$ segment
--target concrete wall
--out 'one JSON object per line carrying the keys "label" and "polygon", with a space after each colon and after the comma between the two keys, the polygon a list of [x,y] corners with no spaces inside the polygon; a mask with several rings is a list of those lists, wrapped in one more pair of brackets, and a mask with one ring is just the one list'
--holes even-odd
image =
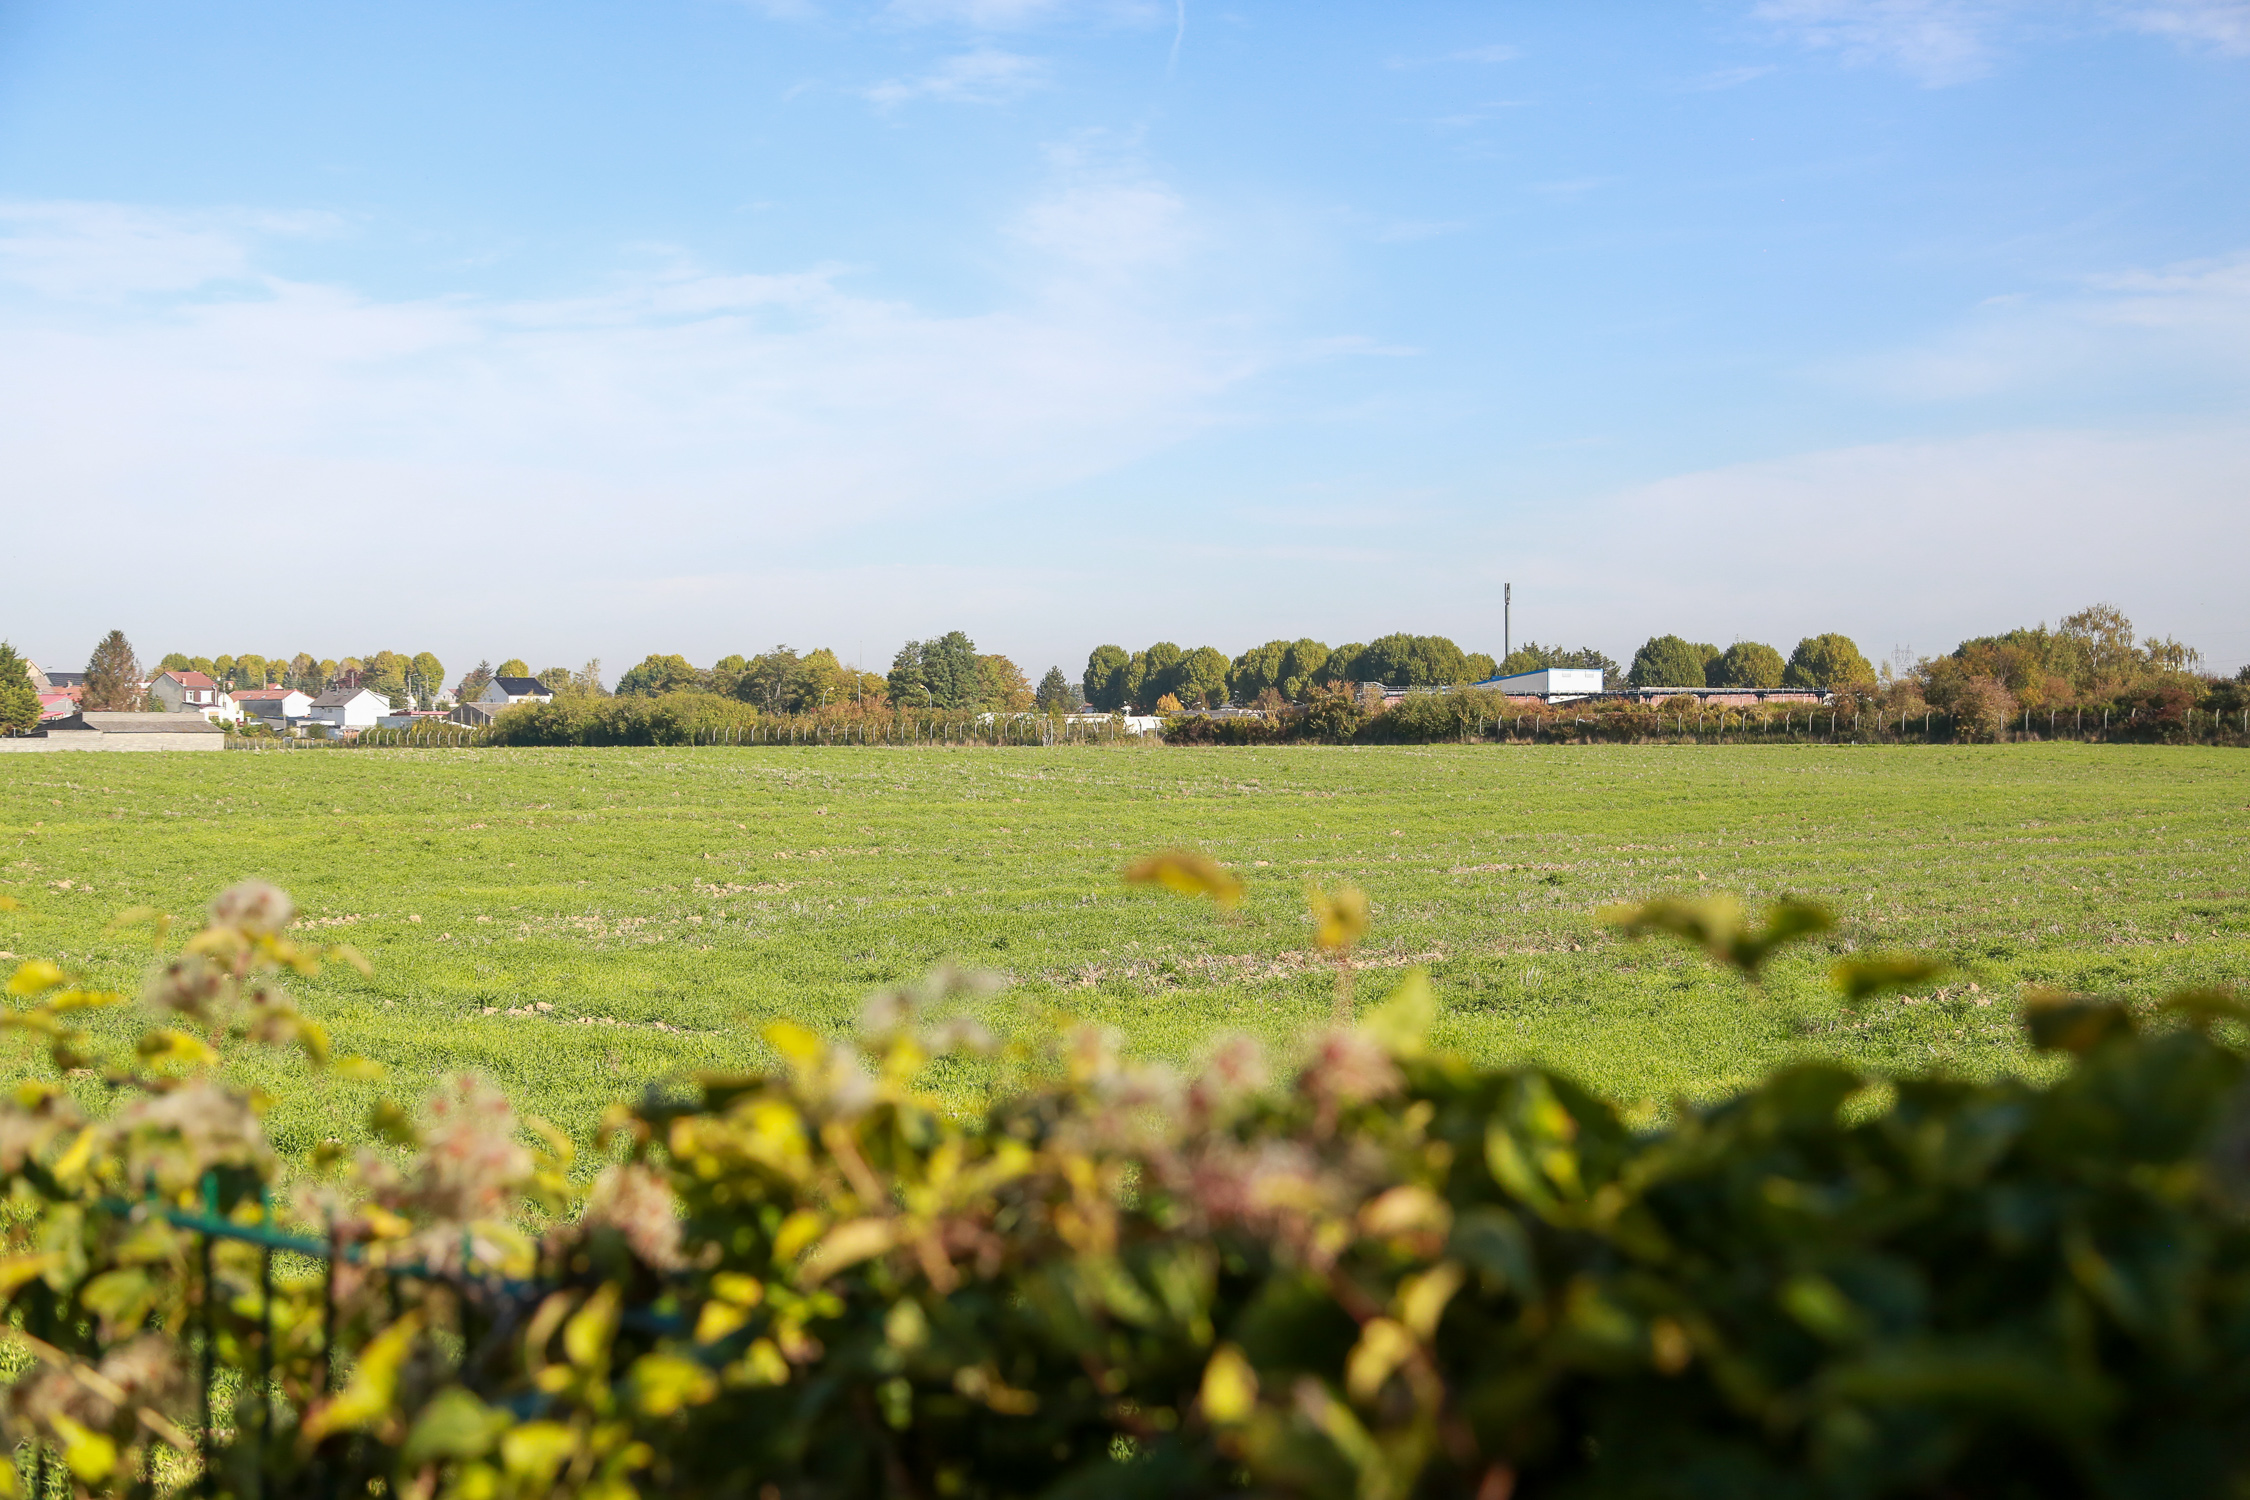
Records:
{"label": "concrete wall", "polygon": [[226,736],[222,734],[108,734],[86,731],[51,732],[45,737],[0,737],[0,753],[40,753],[74,751],[131,752],[136,751],[220,751],[225,748]]}

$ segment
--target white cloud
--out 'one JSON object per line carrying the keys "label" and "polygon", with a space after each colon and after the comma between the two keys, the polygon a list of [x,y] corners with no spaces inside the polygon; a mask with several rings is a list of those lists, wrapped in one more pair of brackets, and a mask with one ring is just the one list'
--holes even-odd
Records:
{"label": "white cloud", "polygon": [[1184,201],[1166,185],[1148,181],[1075,183],[1026,208],[1009,226],[1016,240],[1072,268],[1073,273],[1090,270],[1113,274],[1176,263],[1192,248],[1194,237]]}
{"label": "white cloud", "polygon": [[2123,10],[2123,21],[2134,28],[2197,45],[2207,46],[2228,55],[2250,55],[2250,0],[2169,0],[2165,3],[2127,5]]}
{"label": "white cloud", "polygon": [[1998,30],[2010,7],[2004,0],[1759,0],[1751,14],[1807,47],[1834,51],[1853,64],[1878,63],[1896,67],[1926,86],[1937,87],[1969,81],[1990,71],[1996,49]]}
{"label": "white cloud", "polygon": [[1174,20],[1174,5],[1153,0],[892,0],[885,13],[893,20],[908,25],[944,25],[984,31],[1020,30],[1078,19],[1110,24],[1143,25]]}
{"label": "white cloud", "polygon": [[[10,544],[34,556],[82,556],[89,536],[128,540],[135,567],[192,587],[118,594],[58,574],[17,601],[70,638],[35,647],[69,660],[109,618],[159,642],[277,635],[267,617],[307,610],[348,634],[413,628],[445,649],[510,638],[564,655],[605,651],[605,602],[666,593],[682,578],[729,577],[733,591],[716,604],[682,583],[673,639],[718,643],[807,628],[772,615],[758,578],[838,567],[826,553],[858,528],[965,515],[1102,474],[1205,429],[1229,391],[1288,354],[1133,281],[1136,261],[1165,256],[1171,278],[1191,237],[1188,206],[1156,182],[1105,191],[1068,187],[1017,221],[1028,283],[1009,304],[948,316],[852,292],[833,267],[776,275],[724,274],[686,263],[553,300],[389,299],[273,273],[259,235],[107,205],[42,205],[0,213],[0,470],[8,475]],[[877,635],[901,612],[944,603],[902,594],[833,611]],[[1093,258],[1124,296],[1054,296],[1071,256]],[[232,586],[239,560],[256,553],[282,562],[251,588]],[[49,270],[74,260],[86,269],[58,296]]]}
{"label": "white cloud", "polygon": [[2250,252],[2232,257],[2087,277],[2065,294],[1996,297],[1947,332],[1916,345],[1840,366],[1833,373],[1886,394],[1912,400],[1956,400],[2106,383],[2124,389],[2187,374],[2223,385],[2250,380]]}
{"label": "white cloud", "polygon": [[880,106],[892,107],[920,100],[953,103],[994,104],[1006,102],[1047,85],[1047,65],[1037,58],[990,48],[980,48],[941,60],[929,73],[911,80],[888,80],[865,89],[865,96]]}
{"label": "white cloud", "polygon": [[1614,654],[1661,630],[1721,641],[1741,636],[1790,648],[1800,635],[1840,628],[1875,658],[1904,643],[1932,655],[1969,636],[2040,622],[2099,599],[2117,601],[2146,632],[2184,637],[2227,671],[2250,659],[2250,627],[2239,608],[2239,561],[2250,547],[2250,424],[2234,422],[2156,432],[2024,431],[1944,441],[1868,445],[1692,473],[1633,488],[1571,512],[1537,538],[1504,549],[1521,604],[1532,576],[1542,638],[1592,639]]}

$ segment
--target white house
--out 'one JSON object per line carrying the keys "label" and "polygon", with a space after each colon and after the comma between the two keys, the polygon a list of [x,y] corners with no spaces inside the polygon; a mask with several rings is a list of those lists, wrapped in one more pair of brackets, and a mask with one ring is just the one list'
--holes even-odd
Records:
{"label": "white house", "polygon": [[239,690],[231,694],[235,706],[242,714],[256,717],[277,727],[307,716],[313,702],[312,696],[294,688],[269,687]]}
{"label": "white house", "polygon": [[1555,667],[1503,677],[1497,676],[1475,684],[1477,688],[1498,691],[1514,697],[1540,697],[1553,704],[1601,694],[1604,690],[1604,675],[1601,669]]}
{"label": "white house", "polygon": [[150,692],[163,703],[168,712],[197,712],[213,720],[238,718],[239,714],[229,694],[208,675],[190,670],[167,670],[158,674],[150,685]]}
{"label": "white house", "polygon": [[487,684],[478,701],[491,704],[512,705],[527,702],[550,702],[553,697],[552,691],[537,679],[529,677],[496,676]]}
{"label": "white house", "polygon": [[391,712],[389,699],[363,686],[330,689],[311,701],[305,713],[306,719],[329,725],[333,730],[353,732],[372,727]]}

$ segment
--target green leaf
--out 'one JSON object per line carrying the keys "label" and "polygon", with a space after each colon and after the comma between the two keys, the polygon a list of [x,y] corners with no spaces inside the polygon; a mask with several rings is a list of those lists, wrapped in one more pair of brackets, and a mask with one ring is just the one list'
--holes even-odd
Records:
{"label": "green leaf", "polygon": [[1437,1016],[1436,1000],[1425,969],[1417,967],[1409,971],[1387,999],[1364,1019],[1360,1029],[1393,1056],[1402,1058],[1421,1055],[1427,1048],[1427,1038]]}
{"label": "green leaf", "polygon": [[516,1420],[507,1412],[490,1408],[468,1391],[457,1386],[445,1388],[429,1401],[415,1422],[399,1452],[402,1467],[412,1470],[441,1459],[465,1460],[484,1456]]}
{"label": "green leaf", "polygon": [[1842,960],[1832,968],[1832,980],[1850,1003],[1858,1003],[1879,994],[1915,988],[1949,972],[1950,966],[1940,961],[1912,956],[1871,955]]}

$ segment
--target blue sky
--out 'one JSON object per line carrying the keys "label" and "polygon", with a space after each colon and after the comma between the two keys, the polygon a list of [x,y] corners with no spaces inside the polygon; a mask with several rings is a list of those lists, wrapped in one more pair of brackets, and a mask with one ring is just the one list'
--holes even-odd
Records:
{"label": "blue sky", "polygon": [[633,0],[629,3],[307,5],[0,0],[0,520],[37,564],[10,586],[0,628],[41,660],[73,664],[114,623],[148,653],[399,648],[545,664],[826,644],[880,667],[902,639],[960,627],[1036,674],[1104,642],[1213,644],[1435,630],[1497,652],[1501,582],[1516,584],[1516,636],[1594,644],[1621,658],[1651,632],[1777,642],[1841,628],[1879,658],[2112,601],[2230,670],[2250,659],[2239,577],[2250,529],[2250,0],[1747,0],[1702,4],[1207,4],[1200,0]]}

